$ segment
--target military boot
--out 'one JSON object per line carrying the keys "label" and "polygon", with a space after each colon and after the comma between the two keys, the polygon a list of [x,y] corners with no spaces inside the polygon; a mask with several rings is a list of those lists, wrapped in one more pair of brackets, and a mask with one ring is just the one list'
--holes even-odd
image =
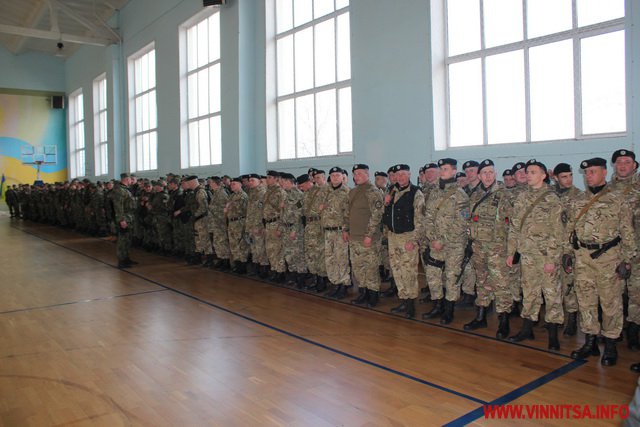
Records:
{"label": "military boot", "polygon": [[532,328],[533,328],[533,321],[529,319],[523,319],[523,324],[521,330],[516,335],[509,337],[509,342],[519,342],[527,339],[531,340],[535,339]]}
{"label": "military boot", "polygon": [[446,325],[450,324],[453,320],[454,316],[454,313],[455,301],[444,300],[444,310],[440,320],[440,324]]}
{"label": "military boot", "polygon": [[212,254],[208,254],[205,259],[202,265],[204,266],[202,267],[212,268],[214,264],[214,255]]}
{"label": "military boot", "polygon": [[359,291],[358,298],[351,300],[351,304],[358,304],[356,305],[362,304],[367,301],[369,296],[367,288],[360,287],[358,291],[358,293]]}
{"label": "military boot", "polygon": [[559,325],[557,324],[552,324],[554,323],[547,325],[548,335],[548,348],[549,350],[558,351],[560,350],[560,344],[558,338],[558,329]]}
{"label": "military boot", "polygon": [[393,276],[390,280],[390,286],[388,290],[384,292],[381,296],[386,297],[391,297],[396,296],[398,292],[396,284],[394,279]]}
{"label": "military boot", "polygon": [[571,358],[576,359],[585,359],[590,356],[600,356],[600,351],[597,344],[597,339],[596,335],[586,334],[585,337],[585,342],[583,346],[579,349],[575,350],[571,353]]}
{"label": "military boot", "polygon": [[520,303],[521,302],[513,300],[511,309],[510,313],[510,316],[515,317],[516,317],[520,316],[521,310]]}
{"label": "military boot", "polygon": [[270,270],[269,265],[260,265],[259,270],[259,274],[258,274],[261,279],[268,279]]}
{"label": "military boot", "polygon": [[316,291],[317,293],[321,293],[325,291],[327,288],[327,278],[323,276],[318,276],[318,279],[316,285]]}
{"label": "military boot", "polygon": [[343,285],[335,285],[331,284],[332,288],[333,289],[329,292],[328,292],[326,296],[330,298],[332,298],[336,297],[342,286]]}
{"label": "military boot", "polygon": [[575,336],[577,332],[577,312],[573,312],[571,313],[567,313],[566,323],[563,331],[563,335],[566,336]]}
{"label": "military boot", "polygon": [[405,300],[403,299],[399,305],[391,309],[390,312],[396,314],[402,313],[406,313],[408,308],[407,300]]}
{"label": "military boot", "polygon": [[284,272],[275,272],[273,279],[274,282],[280,284],[284,284],[286,280],[286,273]]}
{"label": "military boot", "polygon": [[369,290],[368,295],[369,293],[369,298],[367,303],[367,307],[369,308],[373,308],[377,306],[379,299],[379,291],[375,291]]}
{"label": "military boot", "polygon": [[510,332],[509,313],[503,312],[498,315],[499,320],[499,324],[496,336],[497,339],[503,340],[507,338]]}
{"label": "military boot", "polygon": [[218,271],[223,272],[229,271],[231,268],[230,260],[228,259],[223,259],[220,264],[218,268]]}
{"label": "military boot", "polygon": [[618,355],[616,347],[616,339],[606,338],[605,341],[605,347],[601,361],[601,365],[606,366],[614,366],[617,361]]}
{"label": "military boot", "polygon": [[430,311],[423,314],[422,317],[423,320],[426,320],[441,316],[443,312],[443,298],[435,300],[432,308]]}
{"label": "military boot", "polygon": [[346,297],[347,295],[347,286],[345,285],[339,285],[335,297],[336,299],[340,300]]}
{"label": "military boot", "polygon": [[415,317],[415,299],[408,299],[407,302],[407,308],[405,317],[408,319],[414,319]]}
{"label": "military boot", "polygon": [[628,324],[627,333],[627,343],[629,350],[636,351],[640,349],[639,334],[640,326],[637,324],[632,322]]}
{"label": "military boot", "polygon": [[487,311],[485,307],[479,306],[477,309],[477,314],[474,320],[464,325],[464,330],[468,331],[487,327],[486,312]]}
{"label": "military boot", "polygon": [[246,274],[247,272],[247,266],[246,262],[236,261],[235,273],[242,275]]}
{"label": "military boot", "polygon": [[462,300],[460,304],[460,308],[465,309],[469,309],[474,307],[476,298],[475,295],[471,294],[464,293],[463,296]]}
{"label": "military boot", "polygon": [[299,289],[303,289],[305,286],[306,277],[304,273],[296,273],[297,277],[296,278],[296,288]]}

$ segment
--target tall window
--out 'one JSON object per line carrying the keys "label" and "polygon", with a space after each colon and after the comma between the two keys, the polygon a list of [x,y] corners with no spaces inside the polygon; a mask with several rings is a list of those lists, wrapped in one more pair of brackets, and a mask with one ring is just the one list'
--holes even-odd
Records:
{"label": "tall window", "polygon": [[349,0],[275,0],[275,45],[277,128],[277,159],[289,159],[333,155],[352,152],[351,86]]}
{"label": "tall window", "polygon": [[102,75],[93,81],[93,87],[94,136],[95,168],[95,176],[99,176],[108,174],[108,148],[107,125],[107,81],[105,75]]}
{"label": "tall window", "polygon": [[131,172],[157,169],[157,122],[155,50],[153,43],[130,57],[128,61],[129,89],[129,118],[130,140],[129,144],[130,160],[130,168]]}
{"label": "tall window", "polygon": [[70,163],[70,177],[73,178],[85,176],[85,146],[84,123],[84,107],[82,90],[78,89],[69,96],[69,129]]}
{"label": "tall window", "polygon": [[202,18],[200,14],[195,18],[197,22],[190,22],[183,27],[183,44],[186,54],[186,65],[184,75],[185,81],[182,87],[186,89],[186,101],[182,104],[187,108],[182,141],[182,154],[181,163],[183,168],[198,166],[222,164],[221,145],[221,111],[220,78],[221,63],[220,58],[220,13],[205,11],[208,16]]}
{"label": "tall window", "polygon": [[593,135],[611,135],[626,132],[624,0],[595,1],[591,0],[446,0],[446,53],[445,62],[448,84],[448,145],[452,147],[581,138]]}

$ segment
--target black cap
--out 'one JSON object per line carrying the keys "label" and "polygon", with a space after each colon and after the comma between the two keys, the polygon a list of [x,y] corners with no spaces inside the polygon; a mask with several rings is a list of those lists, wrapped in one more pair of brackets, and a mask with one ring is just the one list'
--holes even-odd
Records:
{"label": "black cap", "polygon": [[191,176],[187,176],[184,180],[185,181],[197,180],[198,178],[198,176],[196,175],[189,175]]}
{"label": "black cap", "polygon": [[276,177],[276,178],[280,176],[280,173],[274,170],[268,170],[267,172],[267,176]]}
{"label": "black cap", "polygon": [[495,166],[494,162],[490,159],[484,159],[478,166],[478,172],[480,172],[483,168],[491,166]]}
{"label": "black cap", "polygon": [[436,163],[432,162],[424,165],[424,170],[426,171],[430,169],[437,169],[438,167],[438,165]]}
{"label": "black cap", "polygon": [[464,170],[470,167],[479,167],[479,163],[478,162],[473,160],[468,160],[470,161],[466,161],[463,165],[463,170]]}
{"label": "black cap", "polygon": [[315,173],[316,169],[312,167],[311,166],[308,170],[307,175],[311,176]]}
{"label": "black cap", "polygon": [[246,175],[248,179],[249,178],[254,178],[259,180],[261,179],[261,175],[253,173]]}
{"label": "black cap", "polygon": [[438,160],[438,166],[449,165],[456,167],[457,165],[457,160],[456,160],[452,158],[445,158]]}
{"label": "black cap", "polygon": [[388,177],[388,174],[382,171],[376,171],[374,174],[375,177],[382,176],[386,178]]}
{"label": "black cap", "polygon": [[231,182],[235,182],[242,183],[242,177],[236,177],[232,179],[231,178]]}
{"label": "black cap", "polygon": [[503,177],[506,176],[512,176],[513,174],[512,170],[510,169],[506,169],[503,173],[502,175]]}
{"label": "black cap", "polygon": [[281,178],[286,180],[295,181],[296,179],[296,178],[293,174],[289,173],[281,173],[280,176]]}
{"label": "black cap", "polygon": [[526,166],[524,162],[519,162],[515,164],[514,164],[511,170],[512,170],[512,174],[515,174],[518,170],[525,169]]}
{"label": "black cap", "polygon": [[635,162],[635,153],[632,151],[624,149],[619,149],[614,152],[612,158],[612,163],[615,163],[618,157],[631,157]]}
{"label": "black cap", "polygon": [[529,168],[531,166],[537,166],[541,168],[546,174],[547,172],[546,164],[545,166],[542,162],[535,160],[537,159],[531,159],[527,161],[525,168],[525,170]]}
{"label": "black cap", "polygon": [[212,176],[207,179],[218,182],[222,180],[221,179],[219,176]]}
{"label": "black cap", "polygon": [[394,171],[395,166],[390,166],[387,171],[387,173],[393,173]]}
{"label": "black cap", "polygon": [[583,160],[580,165],[581,169],[585,169],[589,167],[598,166],[606,168],[607,163],[605,159],[598,157],[594,157],[596,158],[586,159],[588,160]]}
{"label": "black cap", "polygon": [[314,176],[320,174],[326,174],[326,172],[324,170],[320,169],[315,169],[313,173],[310,175]]}
{"label": "black cap", "polygon": [[336,173],[343,173],[343,169],[337,166],[333,166],[329,171],[329,174]]}
{"label": "black cap", "polygon": [[311,179],[309,174],[303,174],[299,176],[296,179],[297,184],[300,185],[310,181],[310,179]]}
{"label": "black cap", "polygon": [[393,166],[392,170],[393,172],[406,171],[410,171],[410,169],[409,165],[405,164],[398,164],[394,166]]}
{"label": "black cap", "polygon": [[425,167],[423,166],[422,165],[419,169],[419,172],[422,173],[425,171]]}
{"label": "black cap", "polygon": [[463,172],[457,172],[455,176],[456,179],[466,177],[466,174]]}
{"label": "black cap", "polygon": [[553,172],[556,176],[561,173],[573,172],[572,171],[572,169],[570,165],[566,163],[559,163],[554,167]]}

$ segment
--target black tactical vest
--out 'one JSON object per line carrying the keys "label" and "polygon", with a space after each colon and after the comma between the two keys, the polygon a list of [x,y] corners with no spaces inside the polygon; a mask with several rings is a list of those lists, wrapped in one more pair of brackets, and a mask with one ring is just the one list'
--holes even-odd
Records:
{"label": "black tactical vest", "polygon": [[398,234],[412,231],[415,229],[414,220],[414,203],[415,195],[419,188],[411,183],[409,191],[405,192],[394,204],[393,199],[385,208],[383,218],[383,222],[391,232]]}

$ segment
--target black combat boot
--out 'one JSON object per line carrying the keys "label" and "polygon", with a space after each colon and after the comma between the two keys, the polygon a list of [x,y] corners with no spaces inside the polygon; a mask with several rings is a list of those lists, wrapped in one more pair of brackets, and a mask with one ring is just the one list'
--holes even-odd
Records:
{"label": "black combat boot", "polygon": [[510,332],[509,313],[503,312],[498,315],[499,320],[499,324],[498,329],[496,334],[496,338],[502,340],[507,339]]}
{"label": "black combat boot", "polygon": [[434,304],[431,310],[430,311],[423,314],[422,317],[423,320],[426,320],[441,316],[443,312],[443,300],[442,298],[440,299],[434,300]]}
{"label": "black combat boot", "polygon": [[214,255],[212,254],[208,254],[205,259],[202,265],[204,266],[202,267],[212,268],[214,264]]}
{"label": "black combat boot", "polygon": [[306,276],[304,273],[296,273],[297,277],[296,278],[296,288],[301,290],[305,288]]}
{"label": "black combat boot", "polygon": [[367,288],[360,287],[358,291],[358,298],[351,300],[352,305],[353,304],[357,304],[357,305],[365,303],[368,299],[369,295],[368,292],[369,292]]}
{"label": "black combat boot", "polygon": [[605,347],[601,361],[601,365],[606,366],[614,366],[617,361],[618,355],[616,347],[616,340],[609,338],[605,338]]}
{"label": "black combat boot", "polygon": [[326,296],[330,298],[335,298],[337,294],[340,290],[342,287],[342,285],[334,285],[331,283],[330,285],[332,288],[330,292],[328,292]]}
{"label": "black combat boot", "polygon": [[459,306],[463,309],[470,309],[474,307],[476,298],[475,295],[471,294],[464,293],[463,296],[462,300]]}
{"label": "black combat boot", "polygon": [[225,272],[231,270],[231,266],[230,261],[229,259],[222,259],[217,270],[221,272]]}
{"label": "black combat boot", "polygon": [[408,319],[414,319],[415,317],[415,299],[408,299],[407,302],[407,308],[405,317]]}
{"label": "black combat boot", "polygon": [[399,305],[391,309],[390,312],[396,314],[402,313],[406,313],[408,309],[408,306],[407,301],[409,300],[405,300],[403,299]]}
{"label": "black combat boot", "polygon": [[454,313],[455,301],[450,301],[445,299],[444,304],[444,310],[440,320],[440,324],[446,325],[450,324],[453,320],[454,316]]}
{"label": "black combat boot", "polygon": [[639,334],[640,326],[637,324],[632,322],[628,324],[627,333],[627,343],[629,350],[636,351],[640,349]]}
{"label": "black combat boot", "polygon": [[347,285],[339,285],[335,297],[336,299],[340,300],[346,297],[347,295]]}
{"label": "black combat boot", "polygon": [[[317,289],[318,282],[319,278],[319,276],[308,273],[308,278],[306,279],[304,289],[307,290],[312,291]],[[312,281],[310,282],[312,283],[307,283],[308,280]]]}
{"label": "black combat boot", "polygon": [[134,265],[138,265],[139,263],[130,259],[131,258],[126,258],[126,262],[133,266]]}
{"label": "black combat boot", "polygon": [[274,277],[273,280],[276,283],[280,284],[284,284],[286,280],[286,273],[284,272],[276,272]]}
{"label": "black combat boot", "polygon": [[509,342],[519,342],[527,339],[531,340],[535,339],[532,328],[533,328],[533,321],[529,319],[523,319],[522,329],[516,335],[509,337]]}
{"label": "black combat boot", "polygon": [[396,296],[398,292],[396,284],[394,279],[393,276],[390,280],[390,286],[388,290],[384,292],[381,296],[384,297],[391,297]]}
{"label": "black combat boot", "polygon": [[640,373],[640,363],[637,363],[630,365],[630,370],[636,373]]}
{"label": "black combat boot", "polygon": [[596,335],[586,334],[585,337],[585,342],[583,346],[579,349],[575,350],[571,353],[571,358],[576,359],[585,359],[590,356],[600,356],[600,351],[597,344],[597,339]]}
{"label": "black combat boot", "polygon": [[375,291],[369,290],[368,295],[369,293],[369,298],[367,303],[367,307],[369,308],[373,308],[378,305],[379,297],[379,291]]}
{"label": "black combat boot", "polygon": [[236,264],[236,268],[235,273],[242,275],[246,274],[247,272],[247,263],[245,262],[237,261]]}
{"label": "black combat boot", "polygon": [[127,261],[129,260],[119,260],[118,263],[117,267],[120,269],[124,269],[132,267],[132,264]]}
{"label": "black combat boot", "polygon": [[259,276],[261,279],[268,279],[269,273],[270,270],[269,265],[260,265],[260,269]]}
{"label": "black combat boot", "polygon": [[511,307],[510,316],[515,317],[519,317],[521,312],[520,301],[516,301],[514,300]]}
{"label": "black combat boot", "polygon": [[558,338],[558,329],[559,325],[557,324],[552,324],[554,323],[547,325],[548,335],[548,348],[549,350],[558,351],[560,350],[560,344]]}
{"label": "black combat boot", "polygon": [[297,283],[297,273],[295,272],[288,272],[290,273],[285,273],[285,279],[286,277],[285,284],[288,285],[293,285]]}
{"label": "black combat boot", "polygon": [[471,330],[475,330],[481,328],[487,328],[486,311],[486,307],[479,306],[477,309],[477,314],[474,320],[464,325],[464,330],[470,331]]}
{"label": "black combat boot", "polygon": [[575,336],[577,332],[577,312],[573,312],[571,313],[567,313],[566,323],[563,331],[563,335],[566,336]]}
{"label": "black combat boot", "polygon": [[316,291],[317,293],[321,293],[325,291],[327,288],[327,278],[323,276],[318,276],[318,279],[316,285]]}

